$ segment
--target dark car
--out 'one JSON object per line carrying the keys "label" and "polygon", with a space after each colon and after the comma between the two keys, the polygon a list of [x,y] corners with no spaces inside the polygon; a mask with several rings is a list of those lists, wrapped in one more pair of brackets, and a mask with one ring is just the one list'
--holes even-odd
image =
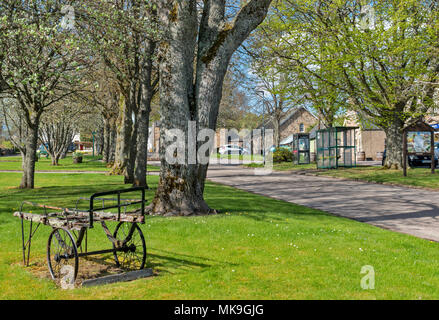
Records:
{"label": "dark car", "polygon": [[[408,157],[408,165],[411,167],[431,167],[431,156],[413,155],[409,156]],[[439,151],[439,142],[435,142],[435,167],[439,166],[438,165]],[[382,163],[383,167],[385,162],[386,156],[386,150],[384,150]]]}

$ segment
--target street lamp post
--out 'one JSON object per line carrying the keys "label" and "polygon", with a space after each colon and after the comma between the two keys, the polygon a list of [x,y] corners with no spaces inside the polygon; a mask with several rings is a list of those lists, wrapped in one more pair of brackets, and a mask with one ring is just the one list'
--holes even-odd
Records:
{"label": "street lamp post", "polygon": [[258,91],[256,92],[262,94],[263,105],[262,122],[262,128],[261,137],[262,139],[263,163],[265,167],[266,160],[265,141],[265,92],[263,91]]}

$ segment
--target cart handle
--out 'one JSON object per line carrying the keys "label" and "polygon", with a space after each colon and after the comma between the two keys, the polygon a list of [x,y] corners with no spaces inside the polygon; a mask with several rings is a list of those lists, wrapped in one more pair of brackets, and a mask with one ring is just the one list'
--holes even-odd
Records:
{"label": "cart handle", "polygon": [[[125,207],[129,205],[137,204],[141,203],[141,210],[142,218],[144,218],[145,212],[145,191],[146,187],[133,187],[135,188],[123,189],[117,190],[97,193],[93,194],[90,198],[89,217],[89,227],[93,229],[94,200],[96,200],[100,197],[110,195],[117,195],[118,204],[106,207],[98,208],[102,210],[114,208],[118,208],[118,221],[120,220],[121,206]],[[120,195],[123,193],[135,192],[133,191],[141,191],[142,197],[140,201],[134,201],[127,204],[121,205],[120,201],[121,201]]]}

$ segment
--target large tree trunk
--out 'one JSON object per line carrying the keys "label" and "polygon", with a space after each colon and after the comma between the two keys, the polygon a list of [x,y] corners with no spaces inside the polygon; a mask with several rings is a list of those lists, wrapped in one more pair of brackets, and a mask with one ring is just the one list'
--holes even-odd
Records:
{"label": "large tree trunk", "polygon": [[398,169],[398,170],[403,168],[403,132],[405,125],[405,121],[403,116],[403,112],[406,105],[407,101],[400,101],[394,105],[390,112],[392,112],[391,116],[387,116],[384,118],[389,118],[391,119],[390,123],[386,123],[384,130],[386,134],[386,158],[385,162],[384,167],[390,169]]}
{"label": "large tree trunk", "polygon": [[151,102],[155,93],[157,82],[152,80],[153,66],[153,56],[156,48],[156,44],[153,40],[147,42],[147,48],[145,49],[146,57],[145,57],[141,67],[141,73],[140,77],[141,82],[140,87],[139,112],[137,117],[138,121],[137,141],[136,145],[137,149],[135,161],[134,179],[133,186],[142,186],[147,187],[147,162],[148,148],[149,126],[149,118],[151,107]]}
{"label": "large tree trunk", "polygon": [[104,135],[103,148],[103,160],[106,164],[107,163],[109,162],[110,154],[110,139],[111,131],[110,120],[107,118],[105,118],[104,121],[104,132],[103,137]]}
{"label": "large tree trunk", "polygon": [[139,113],[138,120],[137,149],[135,161],[134,178],[133,186],[142,186],[147,187],[147,169],[146,171],[147,163],[147,154],[149,122],[149,108],[147,109],[141,106]]}
{"label": "large tree trunk", "polygon": [[59,165],[59,161],[61,154],[50,154],[51,160],[51,165],[53,166],[57,166]]}
{"label": "large tree trunk", "polygon": [[[161,114],[160,147],[161,169],[159,184],[153,204],[153,214],[172,215],[190,215],[208,208],[199,190],[196,174],[196,166],[185,163],[171,164],[166,158],[166,151],[174,143],[166,138],[168,130],[178,130],[182,133],[188,133],[188,124],[194,114],[194,91],[193,78],[194,68],[193,63],[195,51],[197,28],[197,13],[195,1],[168,1],[168,3],[162,3],[159,12],[159,17],[167,31],[167,39],[161,43],[160,72],[160,100]],[[184,150],[186,159],[187,147],[185,143]]]}
{"label": "large tree trunk", "polygon": [[117,133],[116,124],[114,119],[113,118],[110,122],[110,129],[109,148],[108,146],[109,152],[108,159],[108,163],[114,163],[115,159],[116,147],[116,141]]}
{"label": "large tree trunk", "polygon": [[385,129],[386,137],[386,158],[384,166],[389,169],[403,169],[403,133],[404,123],[399,117],[395,117],[390,125]]}
{"label": "large tree trunk", "polygon": [[279,148],[280,146],[280,118],[279,120],[276,116],[272,118],[273,126],[274,130],[274,144],[276,148]]}
{"label": "large tree trunk", "polygon": [[137,139],[139,122],[138,121],[138,115],[136,112],[135,119],[135,123],[134,121],[130,140],[130,144],[129,155],[126,169],[124,173],[124,183],[127,184],[133,184],[134,182],[134,174],[135,164],[137,149]]}
{"label": "large tree trunk", "polygon": [[28,137],[26,143],[26,150],[24,158],[22,161],[23,174],[20,186],[21,189],[25,189],[29,188],[30,189],[34,188],[34,179],[35,167],[36,155],[38,136],[38,121],[31,126]]}
{"label": "large tree trunk", "polygon": [[132,133],[133,124],[132,117],[132,111],[129,103],[121,96],[119,118],[117,122],[117,129],[116,144],[115,157],[113,167],[110,174],[123,175],[127,178],[127,170],[128,162],[130,154],[130,149]]}
{"label": "large tree trunk", "polygon": [[[197,142],[195,146],[188,144],[189,121],[195,121],[196,125],[195,131],[206,128],[215,129],[221,96],[223,82],[231,56],[249,34],[265,17],[271,0],[252,0],[245,5],[232,23],[225,23],[225,0],[204,0],[203,16],[198,27],[196,4],[196,0],[184,1],[161,1],[159,11],[159,18],[166,31],[167,38],[161,43],[160,72],[161,73],[160,86],[161,125],[160,144],[161,172],[158,188],[152,206],[152,213],[168,215],[187,215],[208,214],[213,212],[203,198],[204,186],[208,165],[194,163],[190,160],[197,159]],[[181,149],[185,152],[183,162],[173,163],[166,160],[166,149],[174,147],[174,140],[166,140],[167,131],[176,128],[184,137],[185,142]],[[194,72],[194,60],[197,47],[196,72]]]}

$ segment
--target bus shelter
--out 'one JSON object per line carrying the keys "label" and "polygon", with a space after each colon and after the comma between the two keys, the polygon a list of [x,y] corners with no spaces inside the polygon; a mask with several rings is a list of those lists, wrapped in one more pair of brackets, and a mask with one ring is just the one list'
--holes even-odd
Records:
{"label": "bus shelter", "polygon": [[317,168],[322,169],[336,169],[340,167],[345,167],[347,168],[356,167],[356,131],[359,127],[331,127],[326,129],[318,130],[316,135],[317,157]]}

